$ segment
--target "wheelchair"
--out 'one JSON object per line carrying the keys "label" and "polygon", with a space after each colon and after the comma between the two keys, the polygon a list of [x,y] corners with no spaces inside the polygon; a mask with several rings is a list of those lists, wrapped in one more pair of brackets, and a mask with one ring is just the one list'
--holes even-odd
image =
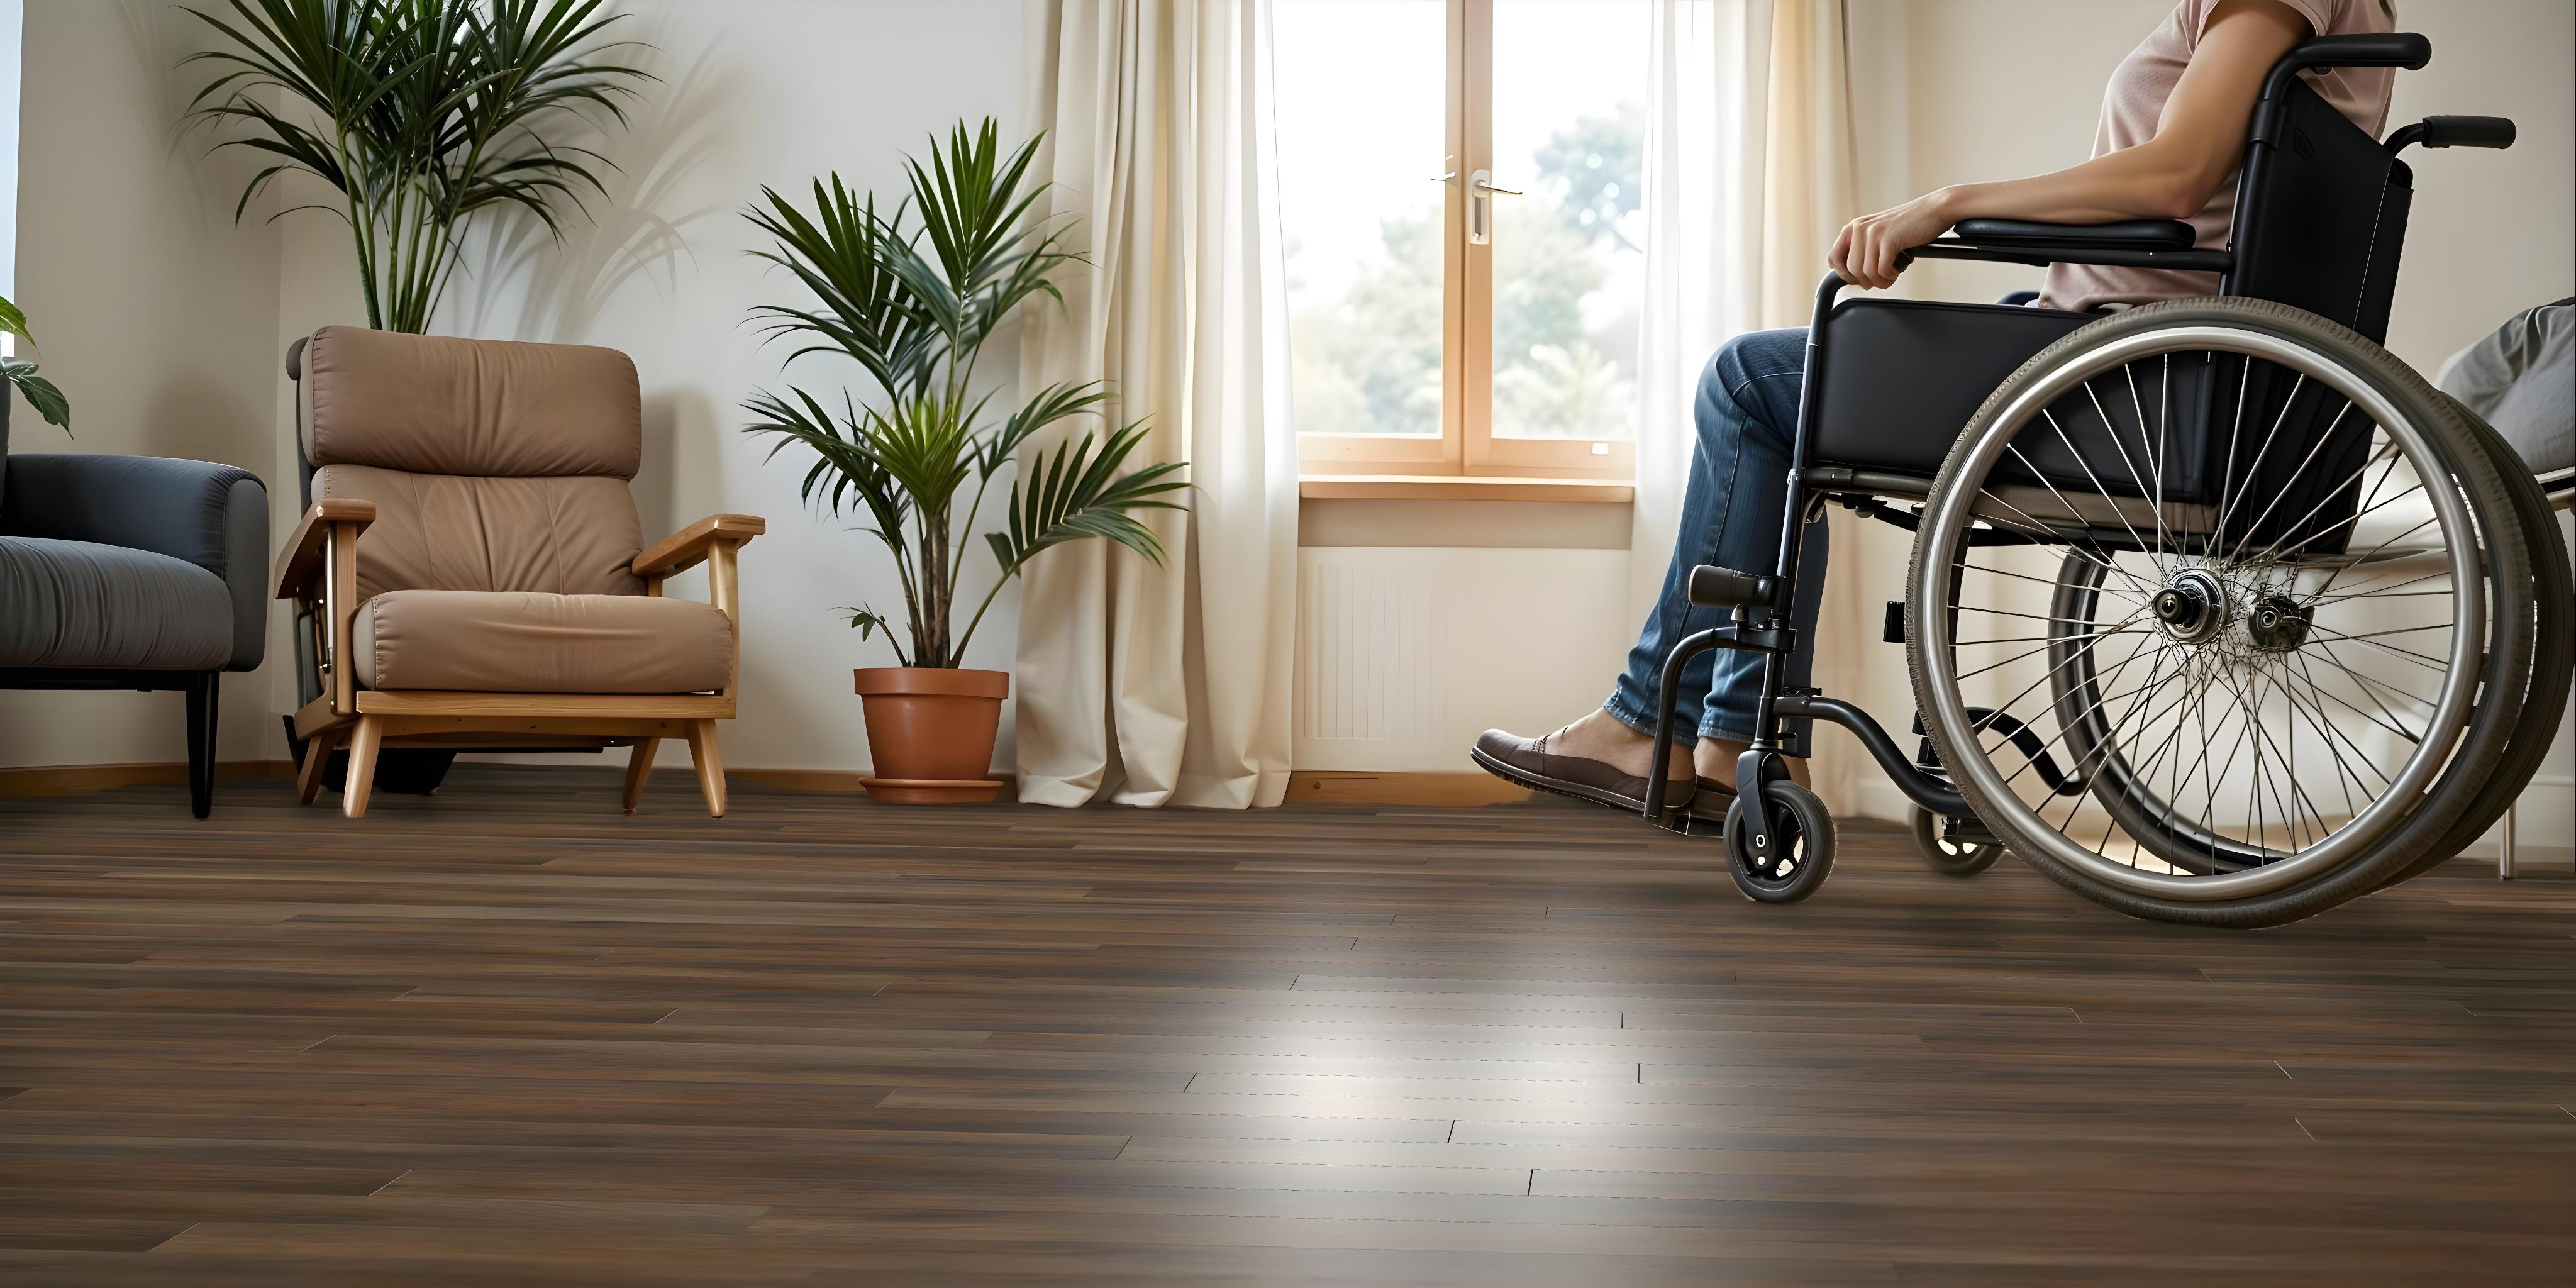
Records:
{"label": "wheelchair", "polygon": [[[2227,250],[2195,249],[2188,224],[2156,219],[2087,226],[1970,219],[1913,255],[2027,264],[2082,263],[2217,273],[2219,294],[2093,315],[2026,306],[1850,299],[1830,273],[1815,297],[1777,567],[1767,571],[1699,566],[1688,581],[1692,604],[1733,611],[1727,624],[1686,637],[1666,657],[1645,817],[1678,832],[1695,824],[1664,801],[1682,667],[1713,647],[1763,654],[1758,720],[1721,837],[1737,887],[1758,902],[1795,902],[1817,891],[1833,863],[1834,820],[1784,767],[1817,719],[1849,730],[1915,806],[1915,839],[1936,871],[1972,877],[2007,851],[2085,898],[2134,916],[2199,926],[2250,927],[2290,922],[2418,874],[2458,854],[2501,817],[2545,755],[2569,696],[2570,566],[2547,495],[2496,432],[2382,349],[2412,188],[2405,147],[2510,147],[2515,126],[2499,117],[2433,117],[2374,141],[2300,82],[2310,67],[2424,67],[2430,42],[2404,33],[2311,39],[2271,69],[2254,115]],[[1905,601],[1888,605],[1886,638],[1904,645],[1918,710],[1912,755],[1864,710],[1815,689],[1785,689],[1802,531],[1831,504],[1915,532]]]}

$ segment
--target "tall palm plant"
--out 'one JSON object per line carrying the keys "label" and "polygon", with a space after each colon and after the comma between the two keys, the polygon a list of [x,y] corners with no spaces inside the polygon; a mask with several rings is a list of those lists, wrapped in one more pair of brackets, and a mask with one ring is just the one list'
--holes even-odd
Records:
{"label": "tall palm plant", "polygon": [[[888,216],[834,175],[814,181],[810,213],[769,188],[746,217],[777,241],[762,257],[791,271],[816,296],[816,305],[760,305],[772,334],[805,338],[787,361],[812,353],[846,355],[874,385],[866,401],[844,391],[837,415],[814,395],[791,385],[788,398],[762,392],[745,404],[759,419],[747,432],[779,437],[771,455],[797,444],[815,453],[800,494],[837,514],[860,510],[896,561],[911,647],[894,642],[899,665],[954,668],[999,591],[1040,552],[1073,540],[1103,536],[1160,563],[1163,547],[1134,511],[1183,508],[1167,496],[1187,486],[1175,478],[1183,462],[1126,467],[1146,433],[1142,421],[1040,451],[1011,485],[1000,530],[982,534],[999,574],[961,633],[950,630],[959,573],[990,484],[1039,432],[1060,421],[1096,413],[1108,395],[1099,383],[1049,385],[1006,413],[973,388],[980,349],[1017,307],[1041,294],[1062,302],[1050,275],[1080,258],[1062,247],[1061,228],[1030,228],[1028,216],[1042,188],[1029,175],[1036,139],[1005,156],[990,118],[972,133],[961,121],[943,146],[934,138],[928,164],[907,158],[907,195]],[[847,609],[863,637],[894,624],[870,606]]]}
{"label": "tall palm plant", "polygon": [[[606,60],[631,43],[597,41],[618,16],[598,12],[605,0],[231,0],[224,11],[187,10],[219,34],[225,46],[189,57],[224,69],[189,104],[193,122],[241,127],[242,133],[216,144],[267,153],[268,162],[243,188],[235,218],[278,176],[297,172],[318,178],[339,194],[337,205],[311,203],[290,208],[335,210],[353,232],[370,327],[423,332],[458,263],[457,229],[479,210],[516,205],[558,230],[557,199],[580,205],[582,190],[601,191],[593,166],[608,163],[594,150],[548,140],[545,133],[593,106],[623,124],[622,96],[647,74]],[[303,107],[270,106],[276,96]]]}

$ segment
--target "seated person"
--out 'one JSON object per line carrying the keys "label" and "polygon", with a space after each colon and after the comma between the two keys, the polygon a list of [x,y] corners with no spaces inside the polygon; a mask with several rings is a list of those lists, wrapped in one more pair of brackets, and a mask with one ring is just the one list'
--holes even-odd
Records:
{"label": "seated person", "polygon": [[2576,298],[2529,308],[2446,361],[2435,384],[2485,419],[2515,448],[2535,475],[2550,476],[2576,465]]}
{"label": "seated person", "polygon": [[[2395,14],[2385,0],[2185,0],[2115,68],[2106,91],[2092,160],[2061,171],[2018,180],[1948,187],[1845,226],[1832,247],[1829,266],[1857,287],[1886,288],[1897,280],[1899,253],[1933,240],[1963,218],[1994,217],[2080,224],[2142,218],[2188,219],[2202,247],[2224,248],[2252,113],[2269,70],[2296,45],[2314,36],[2391,32]],[[1726,612],[1689,605],[1684,592],[1691,568],[1705,563],[1767,574],[1776,564],[1786,476],[1803,376],[1804,328],[1738,335],[1717,352],[1700,378],[1695,407],[1697,439],[1675,546],[1660,596],[1604,706],[1537,739],[1489,729],[1476,746],[1529,783],[1624,809],[1643,809],[1663,657],[1676,641],[1725,620]],[[1735,761],[1752,735],[1762,655],[1719,649],[1695,658],[1683,675],[1679,719],[1697,735],[1688,755],[1670,756],[1671,801],[1702,817],[1721,820],[1732,802]],[[2216,275],[2084,265],[2052,266],[2039,304],[2086,311],[2217,293]],[[2323,98],[2376,138],[2384,128],[2394,72],[2384,68],[2338,68],[2302,73]],[[1825,524],[1818,519],[1805,535],[1801,592],[1791,614],[1800,645],[1790,659],[1788,685],[1806,686],[1827,551]],[[1791,776],[1805,782],[1804,762],[1792,759]]]}

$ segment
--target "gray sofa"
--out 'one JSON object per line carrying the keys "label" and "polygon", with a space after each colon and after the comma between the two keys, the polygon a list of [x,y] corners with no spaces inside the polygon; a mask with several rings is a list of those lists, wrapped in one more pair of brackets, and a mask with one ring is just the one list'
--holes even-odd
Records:
{"label": "gray sofa", "polygon": [[0,396],[0,689],[185,690],[191,811],[203,819],[211,807],[219,673],[254,670],[262,660],[267,622],[268,501],[258,476],[230,465],[162,458],[59,454],[7,455],[8,403]]}

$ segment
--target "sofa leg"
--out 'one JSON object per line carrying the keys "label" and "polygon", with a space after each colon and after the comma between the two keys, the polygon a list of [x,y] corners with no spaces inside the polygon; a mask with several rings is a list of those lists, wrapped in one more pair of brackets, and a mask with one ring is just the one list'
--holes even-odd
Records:
{"label": "sofa leg", "polygon": [[311,805],[318,795],[329,757],[338,747],[343,734],[335,729],[319,733],[305,740],[305,756],[298,770],[297,789],[299,805]]}
{"label": "sofa leg", "polygon": [[632,745],[624,782],[623,805],[625,812],[632,814],[638,806],[641,792],[649,776],[658,746],[659,739],[646,738]]}
{"label": "sofa leg", "polygon": [[711,817],[722,817],[727,809],[725,780],[718,744],[716,722],[710,718],[689,721],[687,738]]}
{"label": "sofa leg", "polygon": [[382,716],[360,716],[351,738],[343,797],[344,816],[353,819],[363,817],[371,790],[380,747],[383,724]]}
{"label": "sofa leg", "polygon": [[186,707],[188,782],[192,815],[199,820],[210,815],[215,766],[215,746],[218,721],[219,671],[193,674],[185,685]]}

